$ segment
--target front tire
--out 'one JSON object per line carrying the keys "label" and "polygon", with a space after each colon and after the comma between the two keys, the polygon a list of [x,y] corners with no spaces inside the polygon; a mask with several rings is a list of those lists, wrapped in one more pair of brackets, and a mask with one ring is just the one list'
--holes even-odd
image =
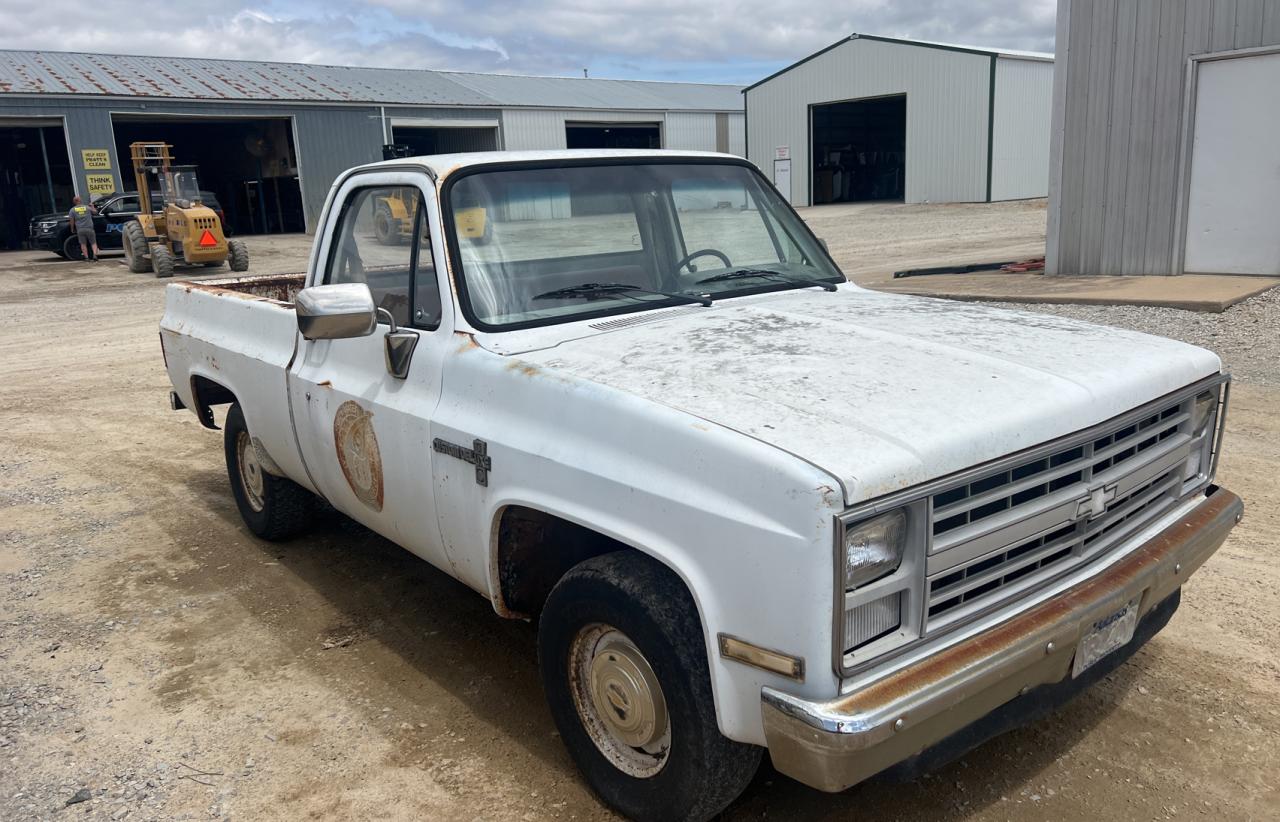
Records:
{"label": "front tire", "polygon": [[400,222],[392,216],[390,209],[385,206],[380,206],[375,210],[374,223],[374,230],[377,241],[383,245],[398,245],[401,241],[401,233]]}
{"label": "front tire", "polygon": [[628,817],[640,820],[704,820],[721,811],[741,793],[756,773],[763,749],[732,741],[719,734],[704,640],[694,601],[681,581],[663,566],[641,554],[622,551],[587,560],[571,569],[551,591],[539,621],[539,661],[550,710],[569,752],[590,785],[606,804]]}
{"label": "front tire", "polygon": [[78,261],[84,258],[77,234],[71,233],[63,240],[59,254],[67,260]]}
{"label": "front tire", "polygon": [[148,249],[148,242],[141,224],[136,221],[131,221],[124,224],[122,231],[122,245],[125,252],[127,265],[132,273],[145,273],[150,266],[147,259]]}
{"label": "front tire", "polygon": [[315,509],[316,497],[289,479],[272,475],[263,470],[239,404],[232,405],[224,425],[224,450],[228,474],[239,513],[251,532],[261,538],[273,541],[282,540],[302,532],[310,526]]}

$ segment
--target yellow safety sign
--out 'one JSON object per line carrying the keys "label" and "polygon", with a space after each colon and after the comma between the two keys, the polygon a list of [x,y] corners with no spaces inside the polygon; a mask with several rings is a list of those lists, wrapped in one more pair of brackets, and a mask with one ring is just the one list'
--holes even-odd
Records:
{"label": "yellow safety sign", "polygon": [[109,151],[105,149],[82,149],[83,167],[87,170],[99,170],[110,169],[111,165]]}

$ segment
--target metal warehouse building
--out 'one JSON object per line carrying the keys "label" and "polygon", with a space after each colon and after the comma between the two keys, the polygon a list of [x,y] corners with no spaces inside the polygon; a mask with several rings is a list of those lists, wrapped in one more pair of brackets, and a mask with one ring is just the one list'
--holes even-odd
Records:
{"label": "metal warehouse building", "polygon": [[1054,274],[1160,274],[1207,273],[1280,275],[1280,37],[1280,3],[1276,0],[1163,0],[1158,3],[1135,3],[1130,0],[1060,0],[1057,25],[1059,72],[1055,87],[1051,193],[1048,218],[1046,273]]}
{"label": "metal warehouse building", "polygon": [[748,155],[796,205],[873,200],[903,200],[907,202],[975,202],[1045,197],[1048,187],[1053,55],[958,46],[854,34],[745,89]]}
{"label": "metal warehouse building", "polygon": [[87,196],[134,188],[127,158],[130,141],[159,139],[174,144],[177,162],[199,164],[202,187],[215,193],[236,233],[261,233],[313,230],[331,182],[346,167],[382,159],[383,144],[401,143],[422,154],[467,150],[627,147],[717,150],[745,154],[741,88],[724,85],[516,76],[184,58],[166,58],[32,51],[0,51],[0,249],[25,236],[27,215],[69,208],[71,195]]}

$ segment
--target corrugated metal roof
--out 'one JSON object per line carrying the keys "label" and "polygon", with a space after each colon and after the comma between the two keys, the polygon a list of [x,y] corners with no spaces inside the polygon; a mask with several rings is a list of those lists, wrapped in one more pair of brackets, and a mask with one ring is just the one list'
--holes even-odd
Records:
{"label": "corrugated metal roof", "polygon": [[425,70],[370,68],[195,58],[134,56],[38,51],[0,50],[0,93],[100,95],[231,101],[251,100],[499,107],[528,106],[555,108],[734,111],[743,108],[739,86],[642,81],[493,75]]}

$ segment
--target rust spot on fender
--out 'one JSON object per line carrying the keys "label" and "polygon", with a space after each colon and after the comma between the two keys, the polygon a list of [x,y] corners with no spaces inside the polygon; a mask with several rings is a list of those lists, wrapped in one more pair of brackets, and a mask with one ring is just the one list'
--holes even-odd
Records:
{"label": "rust spot on fender", "polygon": [[517,372],[527,377],[533,377],[541,374],[541,369],[537,366],[531,363],[519,360],[513,360],[506,365],[507,371]]}
{"label": "rust spot on fender", "polygon": [[466,332],[457,331],[454,336],[460,341],[457,349],[457,353],[461,353],[480,348],[479,344],[475,340],[474,335]]}
{"label": "rust spot on fender", "polygon": [[375,511],[382,511],[384,499],[383,470],[376,436],[372,423],[373,415],[354,401],[348,400],[339,407],[334,419],[334,437],[336,453],[343,473],[354,495],[362,502]]}
{"label": "rust spot on fender", "polygon": [[317,387],[330,388],[333,386],[330,380],[324,380],[318,383],[317,382]]}

